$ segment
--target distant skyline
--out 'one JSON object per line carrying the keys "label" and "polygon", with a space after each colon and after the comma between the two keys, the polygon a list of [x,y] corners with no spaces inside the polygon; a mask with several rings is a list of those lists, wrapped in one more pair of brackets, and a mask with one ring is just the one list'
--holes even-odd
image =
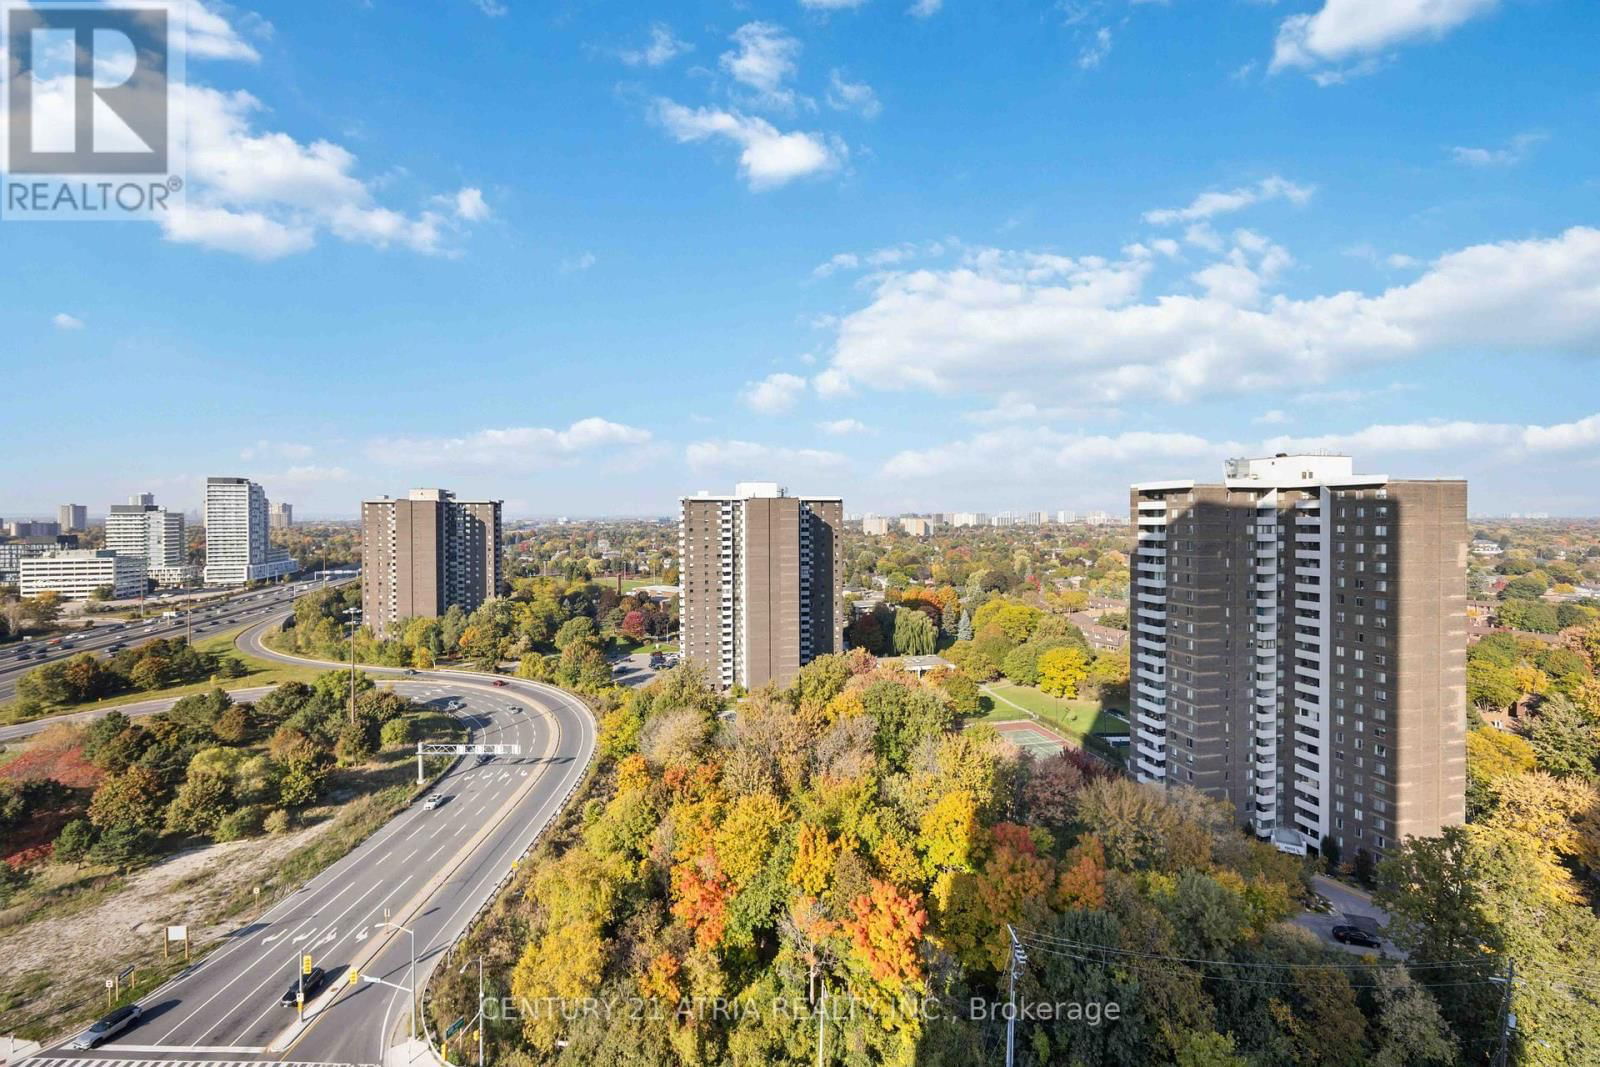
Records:
{"label": "distant skyline", "polygon": [[138,490],[192,513],[207,475],[247,475],[303,518],[355,518],[360,499],[427,485],[504,499],[506,516],[674,515],[677,497],[756,478],[843,497],[850,511],[1122,509],[1129,483],[1158,476],[1215,480],[1224,457],[1306,449],[1346,450],[1367,473],[1469,479],[1473,515],[1600,513],[1600,100],[1592,75],[1600,6],[1575,0],[1388,0],[1382,18],[1353,17],[1356,1],[984,3],[973,0],[717,0],[631,5],[438,2],[213,4],[190,0],[188,213],[164,226],[2,224],[8,461],[0,471],[0,517],[49,517],[67,500],[98,513]]}

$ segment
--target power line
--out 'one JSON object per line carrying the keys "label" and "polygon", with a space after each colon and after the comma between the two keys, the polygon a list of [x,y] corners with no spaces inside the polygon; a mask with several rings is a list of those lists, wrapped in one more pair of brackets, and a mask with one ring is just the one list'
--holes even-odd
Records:
{"label": "power line", "polygon": [[[1156,953],[1148,953],[1078,941],[1040,932],[1017,929],[1017,937],[1045,946],[1056,945],[1102,952],[1116,955],[1199,965],[1269,968],[1299,967],[1324,970],[1333,969],[1364,970],[1373,967],[1374,963],[1300,963],[1292,961],[1262,962],[1190,958]],[[1495,957],[1485,956],[1469,960],[1457,961],[1433,961],[1409,965],[1415,969],[1488,965],[1495,962]]]}

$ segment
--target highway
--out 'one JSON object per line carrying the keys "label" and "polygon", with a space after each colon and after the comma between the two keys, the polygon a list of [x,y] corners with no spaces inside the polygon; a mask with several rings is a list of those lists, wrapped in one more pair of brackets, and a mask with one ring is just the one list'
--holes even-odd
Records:
{"label": "highway", "polygon": [[[184,635],[187,625],[193,625],[192,635],[196,638],[265,617],[299,596],[325,587],[325,581],[310,579],[241,593],[224,601],[214,601],[194,608],[192,617],[159,618],[162,610],[179,610],[178,606],[166,607],[164,601],[147,602],[147,609],[154,617],[124,622],[105,622],[61,636],[61,645],[50,644],[55,638],[9,643],[0,647],[0,704],[15,697],[17,679],[28,670],[54,660],[69,658],[86,651],[105,653],[114,645],[134,646],[150,640]],[[46,653],[40,658],[20,658],[25,651],[33,655]]]}
{"label": "highway", "polygon": [[[561,807],[590,762],[597,741],[592,715],[580,700],[554,687],[510,678],[503,688],[472,672],[438,671],[392,681],[396,692],[451,709],[471,729],[472,741],[520,745],[520,757],[465,757],[431,790],[447,798],[435,811],[415,803],[340,861],[233,933],[225,944],[140,1002],[146,1014],[141,1024],[93,1052],[48,1048],[31,1059],[54,1067],[190,1063],[382,1064],[391,1039],[406,1037],[413,935],[380,926],[385,917],[414,931],[418,982],[425,986],[427,975]],[[327,993],[308,999],[304,1028],[280,999],[293,982],[303,952],[331,976]],[[263,646],[260,634],[287,614],[281,611],[239,635],[240,649],[261,658],[292,659]],[[400,675],[399,671],[365,667],[373,676]],[[357,985],[346,984],[352,966],[360,975]]]}

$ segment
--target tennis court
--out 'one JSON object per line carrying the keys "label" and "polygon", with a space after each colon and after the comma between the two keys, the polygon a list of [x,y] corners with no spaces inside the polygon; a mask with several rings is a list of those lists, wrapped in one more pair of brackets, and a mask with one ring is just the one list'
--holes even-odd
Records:
{"label": "tennis court", "polygon": [[1022,720],[993,723],[989,724],[1007,740],[1019,747],[1040,756],[1051,755],[1061,750],[1068,744],[1067,739],[1036,723]]}

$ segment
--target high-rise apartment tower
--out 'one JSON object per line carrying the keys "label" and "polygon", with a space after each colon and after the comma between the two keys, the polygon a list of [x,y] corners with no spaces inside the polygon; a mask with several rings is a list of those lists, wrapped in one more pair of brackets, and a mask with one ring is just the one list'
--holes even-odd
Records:
{"label": "high-rise apartment tower", "polygon": [[680,545],[681,647],[683,655],[705,665],[719,686],[755,688],[773,680],[786,685],[801,667],[817,656],[843,650],[843,565],[838,553],[844,511],[839,497],[791,497],[775,483],[740,483],[731,496],[712,496],[706,493],[681,499]]}
{"label": "high-rise apartment tower", "polygon": [[1243,823],[1286,850],[1320,849],[1331,838],[1348,858],[1361,849],[1378,855],[1409,834],[1429,835],[1464,819],[1467,488],[1462,480],[1399,480],[1356,473],[1348,456],[1282,455],[1228,461],[1222,484],[1166,481],[1133,485],[1130,504],[1137,537],[1131,589],[1133,770],[1141,781],[1193,786],[1230,802]]}
{"label": "high-rise apartment tower", "polygon": [[380,634],[402,618],[440,616],[454,604],[469,612],[499,593],[503,572],[501,501],[458,501],[450,491],[438,489],[413,489],[405,499],[384,498],[362,502],[362,572],[364,621]]}

